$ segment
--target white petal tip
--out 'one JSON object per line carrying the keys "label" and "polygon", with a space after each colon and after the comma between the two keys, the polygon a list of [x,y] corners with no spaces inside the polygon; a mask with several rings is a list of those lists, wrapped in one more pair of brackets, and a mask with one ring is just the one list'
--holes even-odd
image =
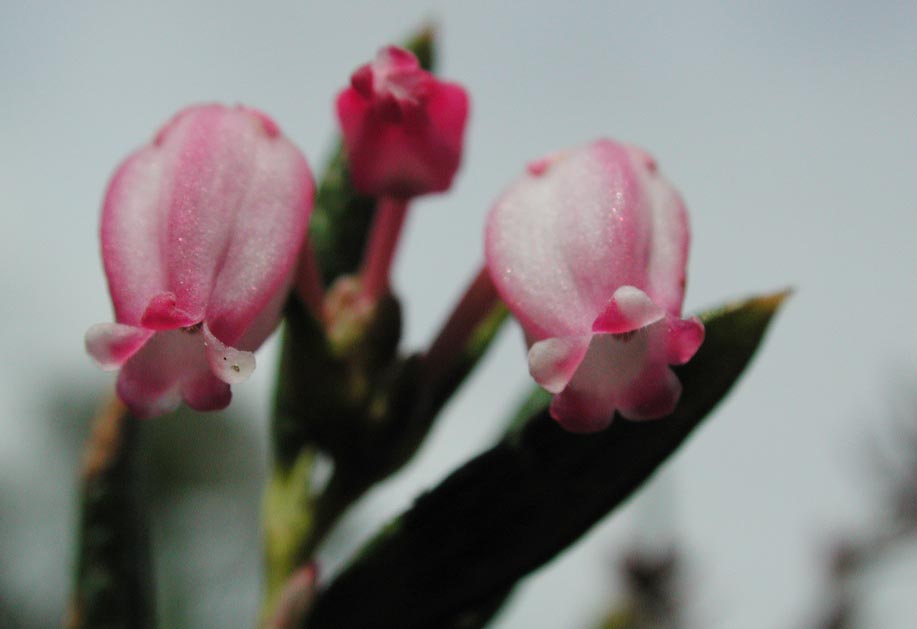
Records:
{"label": "white petal tip", "polygon": [[256,367],[254,352],[240,350],[226,345],[213,335],[206,324],[203,327],[207,357],[212,371],[215,376],[227,384],[237,384],[247,380]]}
{"label": "white petal tip", "polygon": [[238,350],[234,348],[227,347],[220,351],[215,352],[211,357],[210,363],[215,375],[221,380],[229,384],[235,384],[240,383],[248,379],[255,368],[255,358],[253,352]]}

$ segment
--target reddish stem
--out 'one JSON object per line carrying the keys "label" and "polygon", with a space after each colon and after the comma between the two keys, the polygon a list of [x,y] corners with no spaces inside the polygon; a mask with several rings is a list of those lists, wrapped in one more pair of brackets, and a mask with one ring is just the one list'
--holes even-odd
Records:
{"label": "reddish stem", "polygon": [[468,287],[430,347],[425,356],[425,363],[430,370],[428,375],[433,378],[463,353],[474,330],[492,311],[493,307],[500,299],[486,267],[482,267]]}
{"label": "reddish stem", "polygon": [[374,304],[389,291],[391,269],[407,211],[408,203],[407,199],[386,196],[380,198],[364,257],[361,273],[363,297]]}

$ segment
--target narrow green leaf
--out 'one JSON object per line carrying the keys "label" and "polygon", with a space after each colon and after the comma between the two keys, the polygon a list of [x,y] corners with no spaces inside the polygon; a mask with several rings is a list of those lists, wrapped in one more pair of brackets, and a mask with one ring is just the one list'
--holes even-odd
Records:
{"label": "narrow green leaf", "polygon": [[96,419],[85,451],[83,469],[75,588],[65,624],[70,629],[105,627],[135,627],[142,629],[155,626],[150,578],[151,574],[147,527],[138,484],[138,420],[129,413],[121,402],[114,399]]}
{"label": "narrow green leaf", "polygon": [[685,391],[672,417],[650,422],[615,421],[607,431],[592,435],[575,435],[562,430],[543,408],[496,446],[462,466],[432,491],[420,497],[412,508],[387,527],[317,600],[308,627],[316,629],[388,626],[404,629],[440,626],[476,627],[474,618],[486,619],[494,606],[515,583],[565,549],[622,502],[661,465],[726,394],[750,361],[786,292],[754,299],[705,314],[706,340],[692,361],[677,370]]}

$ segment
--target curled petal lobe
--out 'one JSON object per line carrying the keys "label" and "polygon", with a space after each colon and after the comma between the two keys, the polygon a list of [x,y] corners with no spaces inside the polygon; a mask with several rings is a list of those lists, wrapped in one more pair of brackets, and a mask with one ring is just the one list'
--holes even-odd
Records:
{"label": "curled petal lobe", "polygon": [[485,243],[487,265],[497,291],[523,327],[529,350],[529,368],[536,382],[555,395],[551,408],[552,416],[572,432],[591,432],[608,427],[616,412],[627,419],[657,419],[672,412],[682,388],[670,366],[690,361],[703,339],[703,326],[697,318],[681,319],[689,236],[686,210],[679,194],[660,174],[656,162],[644,150],[601,139],[589,145],[556,153],[530,164],[524,174],[505,191],[488,214]]}
{"label": "curled petal lobe", "polygon": [[623,334],[645,327],[665,317],[665,312],[658,306],[641,290],[632,286],[622,286],[616,290],[606,307],[593,323],[592,331],[600,333]]}
{"label": "curled petal lobe", "polygon": [[116,323],[100,323],[92,326],[87,332],[85,338],[85,344],[87,351],[103,370],[117,370],[139,350],[153,334],[153,331],[142,328]]}
{"label": "curled petal lobe", "polygon": [[551,393],[560,393],[568,384],[585,356],[589,346],[590,339],[587,335],[578,337],[548,338],[533,344],[529,350],[528,357],[530,374],[537,383]]}
{"label": "curled petal lobe", "polygon": [[209,328],[205,325],[202,330],[207,358],[213,374],[222,381],[228,384],[236,384],[245,381],[251,374],[255,367],[255,358],[253,353],[227,346],[220,341],[210,332]]}
{"label": "curled petal lobe", "polygon": [[167,330],[190,326],[201,320],[201,316],[196,317],[184,311],[177,307],[177,297],[172,293],[166,292],[154,296],[141,317],[140,324],[145,328],[153,330]]}
{"label": "curled petal lobe", "polygon": [[182,399],[198,409],[223,408],[231,397],[228,385],[244,380],[255,366],[252,353],[277,325],[281,307],[291,286],[313,204],[314,183],[306,160],[267,115],[252,108],[202,104],[180,112],[156,135],[152,143],[133,153],[116,171],[104,201],[101,226],[102,254],[117,324],[142,332],[107,334],[119,341],[105,344],[97,331],[87,335],[87,346],[94,357],[102,356],[107,364],[123,365],[118,385],[120,397],[137,413],[149,417],[172,409]]}
{"label": "curled petal lobe", "polygon": [[668,364],[679,365],[687,363],[696,353],[703,341],[705,333],[703,325],[697,317],[686,319],[670,318],[668,340]]}

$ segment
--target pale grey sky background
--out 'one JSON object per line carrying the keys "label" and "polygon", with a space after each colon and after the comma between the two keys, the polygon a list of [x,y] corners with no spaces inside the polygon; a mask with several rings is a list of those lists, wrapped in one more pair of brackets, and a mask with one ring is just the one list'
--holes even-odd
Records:
{"label": "pale grey sky background", "polygon": [[[7,624],[44,627],[60,618],[70,580],[75,502],[75,440],[84,436],[86,406],[113,381],[94,367],[81,349],[84,329],[111,316],[95,238],[100,200],[114,166],[182,106],[202,101],[241,102],[266,110],[318,169],[333,138],[332,98],[355,67],[429,17],[441,24],[441,74],[466,84],[474,100],[464,165],[451,194],[415,204],[398,262],[396,282],[406,304],[408,347],[425,344],[481,260],[483,215],[498,194],[532,157],[605,135],[648,147],[689,202],[694,236],[689,272],[688,311],[792,284],[797,289],[755,362],[727,402],[670,463],[656,488],[598,527],[578,546],[527,581],[496,626],[500,629],[590,626],[616,591],[610,565],[645,530],[678,537],[688,558],[698,626],[728,628],[805,627],[819,600],[824,555],[832,536],[867,525],[876,503],[864,443],[883,432],[900,389],[912,389],[917,373],[917,336],[910,318],[917,309],[917,2],[722,2],[354,2],[198,3],[0,2],[0,320],[0,592]],[[154,539],[180,539],[157,559],[158,576],[172,583],[160,604],[164,620],[187,627],[250,627],[258,606],[258,490],[266,464],[265,429],[274,356],[272,345],[261,352],[254,380],[236,387],[232,418],[182,418],[192,439],[159,453],[196,483],[180,500],[155,499]],[[514,329],[505,332],[484,366],[443,418],[413,466],[359,505],[328,549],[348,553],[378,525],[490,440],[527,381],[521,335]],[[874,627],[911,627],[917,612],[917,551],[865,584]],[[207,451],[211,428],[225,456],[213,467],[186,469]],[[212,487],[236,489],[230,498],[211,492]],[[325,552],[328,572],[338,564]]]}

